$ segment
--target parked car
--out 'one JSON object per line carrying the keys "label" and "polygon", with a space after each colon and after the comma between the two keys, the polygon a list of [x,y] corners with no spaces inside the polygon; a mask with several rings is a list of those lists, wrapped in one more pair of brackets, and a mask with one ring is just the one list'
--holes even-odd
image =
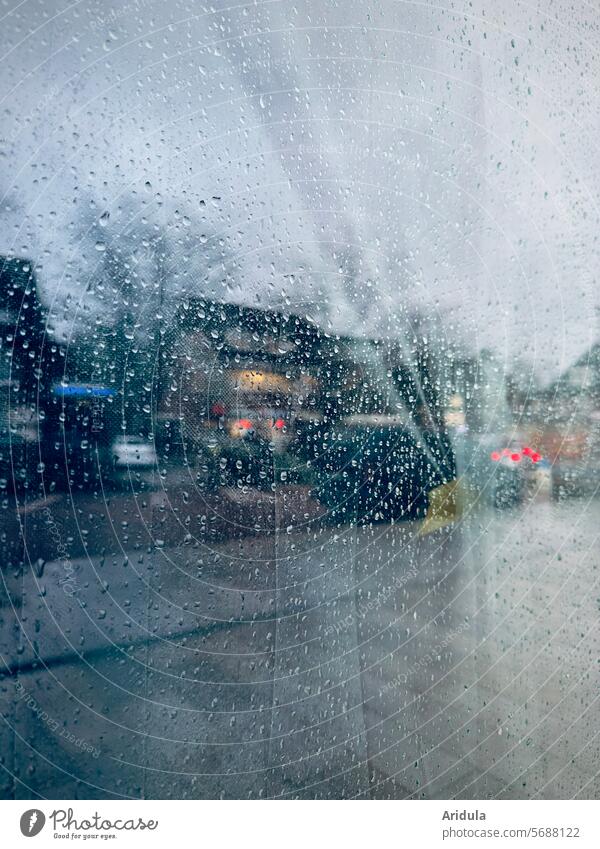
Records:
{"label": "parked car", "polygon": [[360,415],[343,419],[328,431],[323,439],[312,443],[313,456],[311,461],[316,470],[317,484],[314,491],[317,498],[328,508],[330,516],[336,520],[365,522],[424,517],[427,511],[429,491],[455,478],[454,454],[448,439],[443,433],[424,431],[415,434],[394,416],[376,415]]}
{"label": "parked car", "polygon": [[224,417],[220,426],[197,430],[193,441],[187,449],[187,463],[195,469],[198,484],[206,487],[247,485],[245,486],[271,487],[280,466],[285,466],[286,450],[290,444],[289,421],[279,410],[266,408],[244,408]]}
{"label": "parked car", "polygon": [[273,481],[273,452],[268,440],[258,432],[254,420],[246,413],[228,421],[225,427],[209,429],[198,434],[188,452],[188,462],[195,471],[198,485],[210,489],[221,486],[254,486],[263,487],[270,486]]}
{"label": "parked car", "polygon": [[555,499],[570,497],[592,497],[600,494],[600,418],[593,417],[588,426],[557,434],[552,447],[555,457],[552,467],[552,494]]}
{"label": "parked car", "polygon": [[113,442],[111,448],[112,461],[115,469],[122,471],[131,468],[136,469],[144,469],[153,467],[157,461],[156,453],[153,443],[143,437],[134,435],[124,435],[116,438]]}
{"label": "parked car", "polygon": [[468,466],[468,477],[487,502],[500,509],[513,507],[532,495],[544,484],[544,480],[548,475],[548,467],[540,453],[527,444],[525,436],[519,439],[499,434],[493,434],[480,441],[473,447]]}

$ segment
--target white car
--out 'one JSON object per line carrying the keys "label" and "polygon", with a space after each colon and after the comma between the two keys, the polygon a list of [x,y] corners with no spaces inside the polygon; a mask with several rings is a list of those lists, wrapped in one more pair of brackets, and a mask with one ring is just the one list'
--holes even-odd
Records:
{"label": "white car", "polygon": [[112,445],[111,451],[114,464],[117,469],[132,468],[148,468],[154,466],[157,461],[155,449],[153,444],[143,437],[132,435],[124,435],[115,439]]}

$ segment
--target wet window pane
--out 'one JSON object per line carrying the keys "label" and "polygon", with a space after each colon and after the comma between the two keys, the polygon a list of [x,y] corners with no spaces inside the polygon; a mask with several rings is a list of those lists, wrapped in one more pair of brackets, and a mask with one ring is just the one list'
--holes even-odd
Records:
{"label": "wet window pane", "polygon": [[26,2],[3,6],[0,309],[0,794],[5,799],[145,798],[457,799],[598,797],[598,550],[600,427],[597,165],[597,10],[584,4],[342,2],[200,5],[187,2]]}

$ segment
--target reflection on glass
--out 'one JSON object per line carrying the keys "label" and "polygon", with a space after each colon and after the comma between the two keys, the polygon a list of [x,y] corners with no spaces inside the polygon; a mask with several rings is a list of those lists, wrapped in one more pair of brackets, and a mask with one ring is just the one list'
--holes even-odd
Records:
{"label": "reflection on glass", "polygon": [[347,3],[205,8],[149,1],[38,10],[14,6],[3,21],[8,47],[1,65],[7,88],[0,167],[4,232],[0,253],[0,603],[1,797],[6,798],[595,798],[598,793],[597,719],[597,531],[600,460],[600,353],[595,282],[597,228],[594,108],[580,68],[592,83],[598,62],[583,13],[569,9],[569,31],[542,9],[464,4],[464,8]]}

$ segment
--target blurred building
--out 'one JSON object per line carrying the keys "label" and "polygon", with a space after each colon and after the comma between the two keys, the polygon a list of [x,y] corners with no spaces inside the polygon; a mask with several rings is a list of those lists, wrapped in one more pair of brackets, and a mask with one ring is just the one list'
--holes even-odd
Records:
{"label": "blurred building", "polygon": [[431,353],[411,348],[397,340],[361,339],[330,334],[307,319],[296,315],[192,298],[181,305],[161,347],[159,380],[157,390],[157,425],[162,443],[169,446],[171,452],[204,439],[207,433],[221,426],[231,433],[250,428],[268,437],[285,430],[289,435],[304,422],[334,422],[342,419],[363,420],[371,416],[388,416],[423,429],[443,426],[443,409]]}
{"label": "blurred building", "polygon": [[323,348],[333,348],[333,341],[312,324],[295,316],[200,299],[190,299],[180,305],[172,326],[161,343],[157,390],[157,441],[173,458],[185,451],[193,451],[215,431],[225,432],[231,437],[251,431],[266,437],[288,432],[291,416],[309,417],[322,408]]}
{"label": "blurred building", "polygon": [[554,464],[554,477],[562,492],[597,492],[600,470],[600,343],[596,343],[564,371],[562,375],[547,388],[544,394],[544,418],[539,422],[545,453]]}
{"label": "blurred building", "polygon": [[196,481],[203,489],[271,486],[278,481],[309,486],[317,499],[342,521],[414,515],[426,508],[428,491],[455,476],[453,454],[447,439],[435,353],[406,339],[370,339],[331,334],[303,316],[193,298],[183,303],[162,342],[155,385],[156,411],[156,442],[161,463],[193,467]]}

